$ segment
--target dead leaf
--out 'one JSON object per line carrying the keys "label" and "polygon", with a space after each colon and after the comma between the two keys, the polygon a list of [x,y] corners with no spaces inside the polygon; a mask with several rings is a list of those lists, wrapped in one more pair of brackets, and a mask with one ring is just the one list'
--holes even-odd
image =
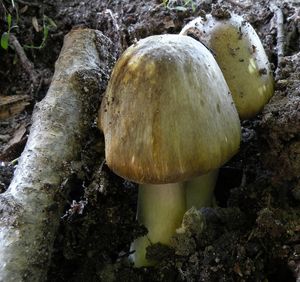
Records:
{"label": "dead leaf", "polygon": [[236,262],[233,268],[234,272],[236,273],[241,277],[243,277],[243,275],[241,271],[240,267],[241,266],[237,263]]}
{"label": "dead leaf", "polygon": [[170,20],[166,20],[164,21],[164,25],[166,29],[173,28],[175,27],[175,24],[173,20],[171,18]]}
{"label": "dead leaf", "polygon": [[20,14],[21,14],[25,13],[28,9],[28,5],[26,5],[19,10]]}
{"label": "dead leaf", "polygon": [[26,95],[15,95],[11,96],[0,96],[0,120],[3,120],[18,114],[23,111],[26,106],[30,104],[30,96]]}
{"label": "dead leaf", "polygon": [[23,138],[25,136],[27,129],[26,131],[26,127],[25,124],[21,124],[21,125],[14,133],[14,135],[12,139],[11,138],[7,145],[7,148],[15,144],[20,142]]}
{"label": "dead leaf", "polygon": [[34,28],[36,31],[37,32],[39,32],[42,28],[39,26],[38,21],[36,17],[32,17],[32,24]]}
{"label": "dead leaf", "polygon": [[4,150],[3,153],[0,154],[0,160],[6,162],[10,162],[19,157],[24,149],[25,145],[27,141],[27,136],[26,136],[18,142],[13,144]]}

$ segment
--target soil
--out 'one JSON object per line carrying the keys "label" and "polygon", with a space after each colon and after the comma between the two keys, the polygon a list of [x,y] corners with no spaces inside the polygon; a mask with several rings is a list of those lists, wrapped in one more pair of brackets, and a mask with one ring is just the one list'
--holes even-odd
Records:
{"label": "soil", "polygon": [[[198,16],[217,10],[221,13],[224,9],[243,15],[255,28],[261,39],[274,69],[275,83],[275,94],[263,111],[253,119],[242,122],[242,141],[240,151],[233,159],[221,168],[216,190],[217,208],[192,209],[186,213],[182,227],[184,232],[174,235],[172,247],[157,244],[150,247],[148,255],[160,262],[154,267],[135,269],[128,260],[130,242],[148,231],[135,220],[137,196],[137,186],[114,175],[103,162],[103,137],[96,127],[92,128],[87,143],[81,153],[81,160],[73,164],[72,190],[66,202],[66,207],[57,236],[47,281],[272,281],[300,281],[300,10],[299,1],[278,2],[280,9],[276,10],[272,4],[276,1],[266,0],[253,1],[223,0],[189,1],[171,0],[167,5],[159,1],[115,0],[79,1],[29,2],[18,0],[13,8],[11,1],[0,1],[0,34],[8,30],[5,9],[12,14],[12,22],[18,26],[11,31],[24,49],[28,59],[34,65],[34,74],[28,72],[18,53],[14,48],[0,49],[0,96],[29,95],[30,103],[23,111],[0,121],[0,194],[9,186],[17,160],[23,149],[30,130],[30,119],[34,105],[46,95],[54,69],[54,65],[63,43],[63,37],[75,26],[85,26],[100,30],[115,43],[117,56],[137,40],[153,34],[179,33],[185,23]],[[284,35],[284,50],[280,49],[280,27]],[[24,48],[25,44],[38,47],[44,39],[46,44],[40,48]],[[204,232],[199,232],[199,224],[205,224]],[[283,17],[283,25],[280,24],[280,12]],[[49,32],[45,38],[45,25]]]}

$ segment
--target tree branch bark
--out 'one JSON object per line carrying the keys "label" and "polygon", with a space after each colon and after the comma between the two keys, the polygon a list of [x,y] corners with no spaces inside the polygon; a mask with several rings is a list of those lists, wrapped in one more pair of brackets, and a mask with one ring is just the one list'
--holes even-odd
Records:
{"label": "tree branch bark", "polygon": [[65,185],[70,174],[69,164],[74,160],[78,159],[83,141],[95,118],[101,94],[104,92],[110,72],[115,60],[112,55],[113,45],[111,41],[101,33],[90,29],[74,29],[65,38],[61,53],[56,63],[54,77],[47,94],[43,101],[37,104],[33,116],[33,122],[27,144],[21,156],[11,184],[6,192],[0,195],[0,281],[6,282],[15,281],[45,281],[53,244],[65,202],[65,197],[68,192]]}

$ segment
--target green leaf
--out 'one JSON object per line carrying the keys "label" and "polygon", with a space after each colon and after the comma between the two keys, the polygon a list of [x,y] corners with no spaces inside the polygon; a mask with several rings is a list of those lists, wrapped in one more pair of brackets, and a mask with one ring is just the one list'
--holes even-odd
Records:
{"label": "green leaf", "polygon": [[8,32],[4,32],[1,37],[1,47],[6,50],[8,49],[9,43],[9,34]]}
{"label": "green leaf", "polygon": [[57,27],[57,26],[53,19],[47,16],[44,16],[45,21],[47,22],[47,26],[49,26],[49,28],[53,28],[56,29]]}
{"label": "green leaf", "polygon": [[46,40],[48,36],[49,30],[48,26],[44,26],[43,33],[43,40]]}
{"label": "green leaf", "polygon": [[8,30],[10,30],[12,22],[12,18],[11,14],[8,14],[7,17]]}

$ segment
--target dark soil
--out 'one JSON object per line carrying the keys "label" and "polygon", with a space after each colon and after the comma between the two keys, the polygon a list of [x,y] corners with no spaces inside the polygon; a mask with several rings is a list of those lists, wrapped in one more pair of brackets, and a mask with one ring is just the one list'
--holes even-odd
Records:
{"label": "dark soil", "polygon": [[[38,83],[33,83],[31,74],[27,72],[17,53],[11,48],[4,50],[0,47],[0,96],[23,94],[30,95],[31,103],[23,112],[0,122],[0,193],[6,190],[12,177],[15,164],[24,147],[30,128],[30,120],[34,104],[44,97],[50,84],[54,69],[54,65],[63,43],[63,37],[75,26],[81,25],[100,30],[114,42],[118,55],[137,40],[153,34],[179,33],[184,24],[195,17],[211,12],[213,3],[242,15],[253,25],[262,40],[270,60],[274,66],[274,75],[276,79],[275,94],[262,113],[255,118],[242,123],[243,137],[240,152],[221,169],[216,189],[216,196],[219,208],[207,208],[189,211],[184,218],[183,233],[175,235],[172,247],[152,245],[148,255],[161,261],[153,268],[134,269],[128,260],[130,242],[137,237],[147,233],[146,229],[135,221],[137,194],[137,186],[114,175],[103,162],[102,135],[96,127],[91,130],[88,143],[83,146],[81,161],[73,164],[72,190],[66,202],[66,208],[56,240],[48,281],[263,281],[300,281],[300,14],[298,1],[278,2],[283,16],[284,46],[284,57],[278,57],[278,18],[269,0],[251,1],[196,1],[184,5],[184,1],[170,1],[167,7],[159,1],[116,1],[103,0],[91,1],[65,0],[52,3],[17,1],[14,9],[11,1],[0,1],[0,34],[8,30],[4,8],[12,14],[13,22],[19,27],[12,30],[22,46],[29,45],[39,46],[43,39],[43,19],[50,29],[43,48],[24,48],[28,59],[33,63]],[[9,143],[22,125],[27,132],[14,144]],[[205,224],[204,232],[199,232],[198,224]],[[41,30],[37,32],[36,27],[35,18]],[[56,23],[56,27],[51,25],[49,19]]]}

